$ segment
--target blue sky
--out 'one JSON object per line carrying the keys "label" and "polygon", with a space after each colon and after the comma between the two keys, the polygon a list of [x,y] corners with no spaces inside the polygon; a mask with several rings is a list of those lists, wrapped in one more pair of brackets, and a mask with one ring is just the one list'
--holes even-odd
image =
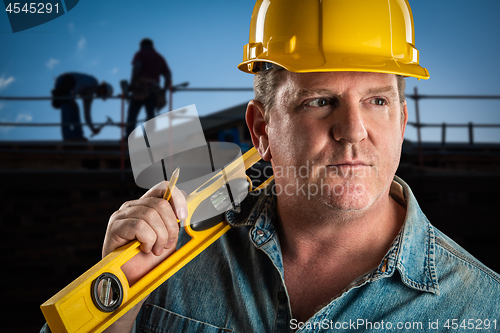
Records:
{"label": "blue sky", "polygon": [[[243,45],[247,43],[250,19],[255,0],[171,1],[153,0],[149,1],[129,0],[116,1],[82,0],[73,10],[50,22],[25,31],[13,34],[6,13],[0,14],[0,96],[48,96],[57,75],[69,71],[87,73],[112,84],[118,93],[119,81],[130,77],[131,61],[141,39],[147,37],[153,39],[157,50],[165,56],[172,70],[174,84],[189,82],[191,87],[252,87],[252,75],[240,72],[236,67],[242,58]],[[500,95],[499,77],[500,31],[500,0],[481,0],[474,2],[462,0],[410,0],[416,28],[416,46],[420,52],[420,63],[429,70],[432,79],[418,81],[412,78],[407,79],[407,93],[412,93],[415,86],[423,94],[471,94]],[[420,103],[421,121],[427,123],[500,123],[500,100],[425,100]],[[253,96],[252,92],[179,92],[173,95],[174,109],[195,103],[201,116],[250,100]],[[52,108],[49,101],[26,102],[0,101],[0,122],[56,123],[60,121],[60,112]],[[0,140],[61,140],[61,132],[59,127],[0,127]],[[95,99],[92,114],[95,122],[105,122],[107,115],[116,121],[120,120],[121,103],[117,100],[104,101]],[[476,129],[475,141],[500,141],[500,129]],[[467,141],[467,129],[449,129],[447,133],[449,141]],[[119,139],[118,128],[108,127],[92,140]],[[440,129],[423,129],[423,140],[440,140]],[[415,121],[414,102],[408,99],[410,121]],[[407,139],[416,140],[416,129],[409,127],[406,135]],[[91,132],[85,127],[85,135]]]}

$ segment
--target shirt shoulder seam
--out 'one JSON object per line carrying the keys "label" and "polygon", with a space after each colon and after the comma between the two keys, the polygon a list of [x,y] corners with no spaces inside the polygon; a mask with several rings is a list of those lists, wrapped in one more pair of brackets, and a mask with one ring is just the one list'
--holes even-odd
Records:
{"label": "shirt shoulder seam", "polygon": [[464,254],[457,250],[444,239],[436,235],[436,244],[446,251],[460,260],[464,263],[469,265],[479,270],[487,275],[497,283],[500,284],[500,277],[490,269],[486,267],[475,258],[471,256],[470,257]]}

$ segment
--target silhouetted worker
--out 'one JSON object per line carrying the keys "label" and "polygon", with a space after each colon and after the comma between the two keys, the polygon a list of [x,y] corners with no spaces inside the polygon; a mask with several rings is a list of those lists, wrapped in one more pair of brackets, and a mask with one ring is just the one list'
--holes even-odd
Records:
{"label": "silhouetted worker", "polygon": [[52,92],[52,97],[72,97],[69,99],[52,99],[53,108],[61,108],[61,119],[63,140],[70,141],[87,141],[83,134],[78,105],[75,100],[75,97],[79,96],[83,98],[84,116],[87,124],[94,135],[99,133],[100,128],[96,128],[93,124],[91,114],[91,105],[94,95],[103,99],[112,96],[113,90],[112,86],[103,81],[100,85],[95,77],[85,74],[71,72],[60,75],[56,80],[55,86]]}
{"label": "silhouetted worker", "polygon": [[[155,117],[155,108],[162,109],[166,104],[166,91],[171,87],[171,73],[166,61],[154,48],[152,40],[145,38],[140,43],[140,49],[135,55],[132,62],[133,68],[132,67],[131,83],[132,99],[130,103],[127,117],[126,138],[134,130],[139,112],[142,106],[145,106],[147,117],[147,121]],[[160,75],[164,76],[164,88],[160,90]]]}

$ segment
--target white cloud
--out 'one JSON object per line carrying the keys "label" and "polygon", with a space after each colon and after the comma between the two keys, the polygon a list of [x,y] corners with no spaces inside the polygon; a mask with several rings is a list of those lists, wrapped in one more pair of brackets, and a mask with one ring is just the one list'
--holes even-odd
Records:
{"label": "white cloud", "polygon": [[70,33],[74,32],[74,26],[75,26],[73,22],[70,22],[68,25],[68,30]]}
{"label": "white cloud", "polygon": [[[33,119],[32,115],[28,113],[21,113],[16,116],[16,117],[15,121],[12,121],[6,118],[0,118],[0,122],[4,122],[8,123],[12,122],[16,123],[31,122]],[[13,130],[17,126],[0,126],[0,134],[7,134]],[[4,104],[0,105],[0,109],[4,106],[2,105]]]}
{"label": "white cloud", "polygon": [[46,67],[51,70],[58,64],[59,64],[59,60],[58,60],[54,58],[50,58],[46,63]]}
{"label": "white cloud", "polygon": [[83,51],[86,47],[87,40],[82,36],[78,42],[77,45],[77,50],[79,51]]}
{"label": "white cloud", "polygon": [[15,78],[12,76],[11,76],[7,78],[3,75],[0,78],[0,90],[2,90],[8,87],[11,83],[15,81]]}
{"label": "white cloud", "polygon": [[117,74],[119,70],[118,68],[113,68],[111,71],[112,74]]}
{"label": "white cloud", "polygon": [[18,114],[15,121],[17,123],[25,122],[29,122],[32,121],[33,118],[31,114],[21,113],[22,114]]}

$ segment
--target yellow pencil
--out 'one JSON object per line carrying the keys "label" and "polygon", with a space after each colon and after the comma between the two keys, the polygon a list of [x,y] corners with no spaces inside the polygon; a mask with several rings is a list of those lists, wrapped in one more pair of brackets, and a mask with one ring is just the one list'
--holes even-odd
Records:
{"label": "yellow pencil", "polygon": [[172,192],[179,177],[180,169],[180,167],[179,167],[175,169],[175,170],[172,174],[171,178],[169,182],[166,190],[163,196],[164,199],[168,201],[171,198]]}

